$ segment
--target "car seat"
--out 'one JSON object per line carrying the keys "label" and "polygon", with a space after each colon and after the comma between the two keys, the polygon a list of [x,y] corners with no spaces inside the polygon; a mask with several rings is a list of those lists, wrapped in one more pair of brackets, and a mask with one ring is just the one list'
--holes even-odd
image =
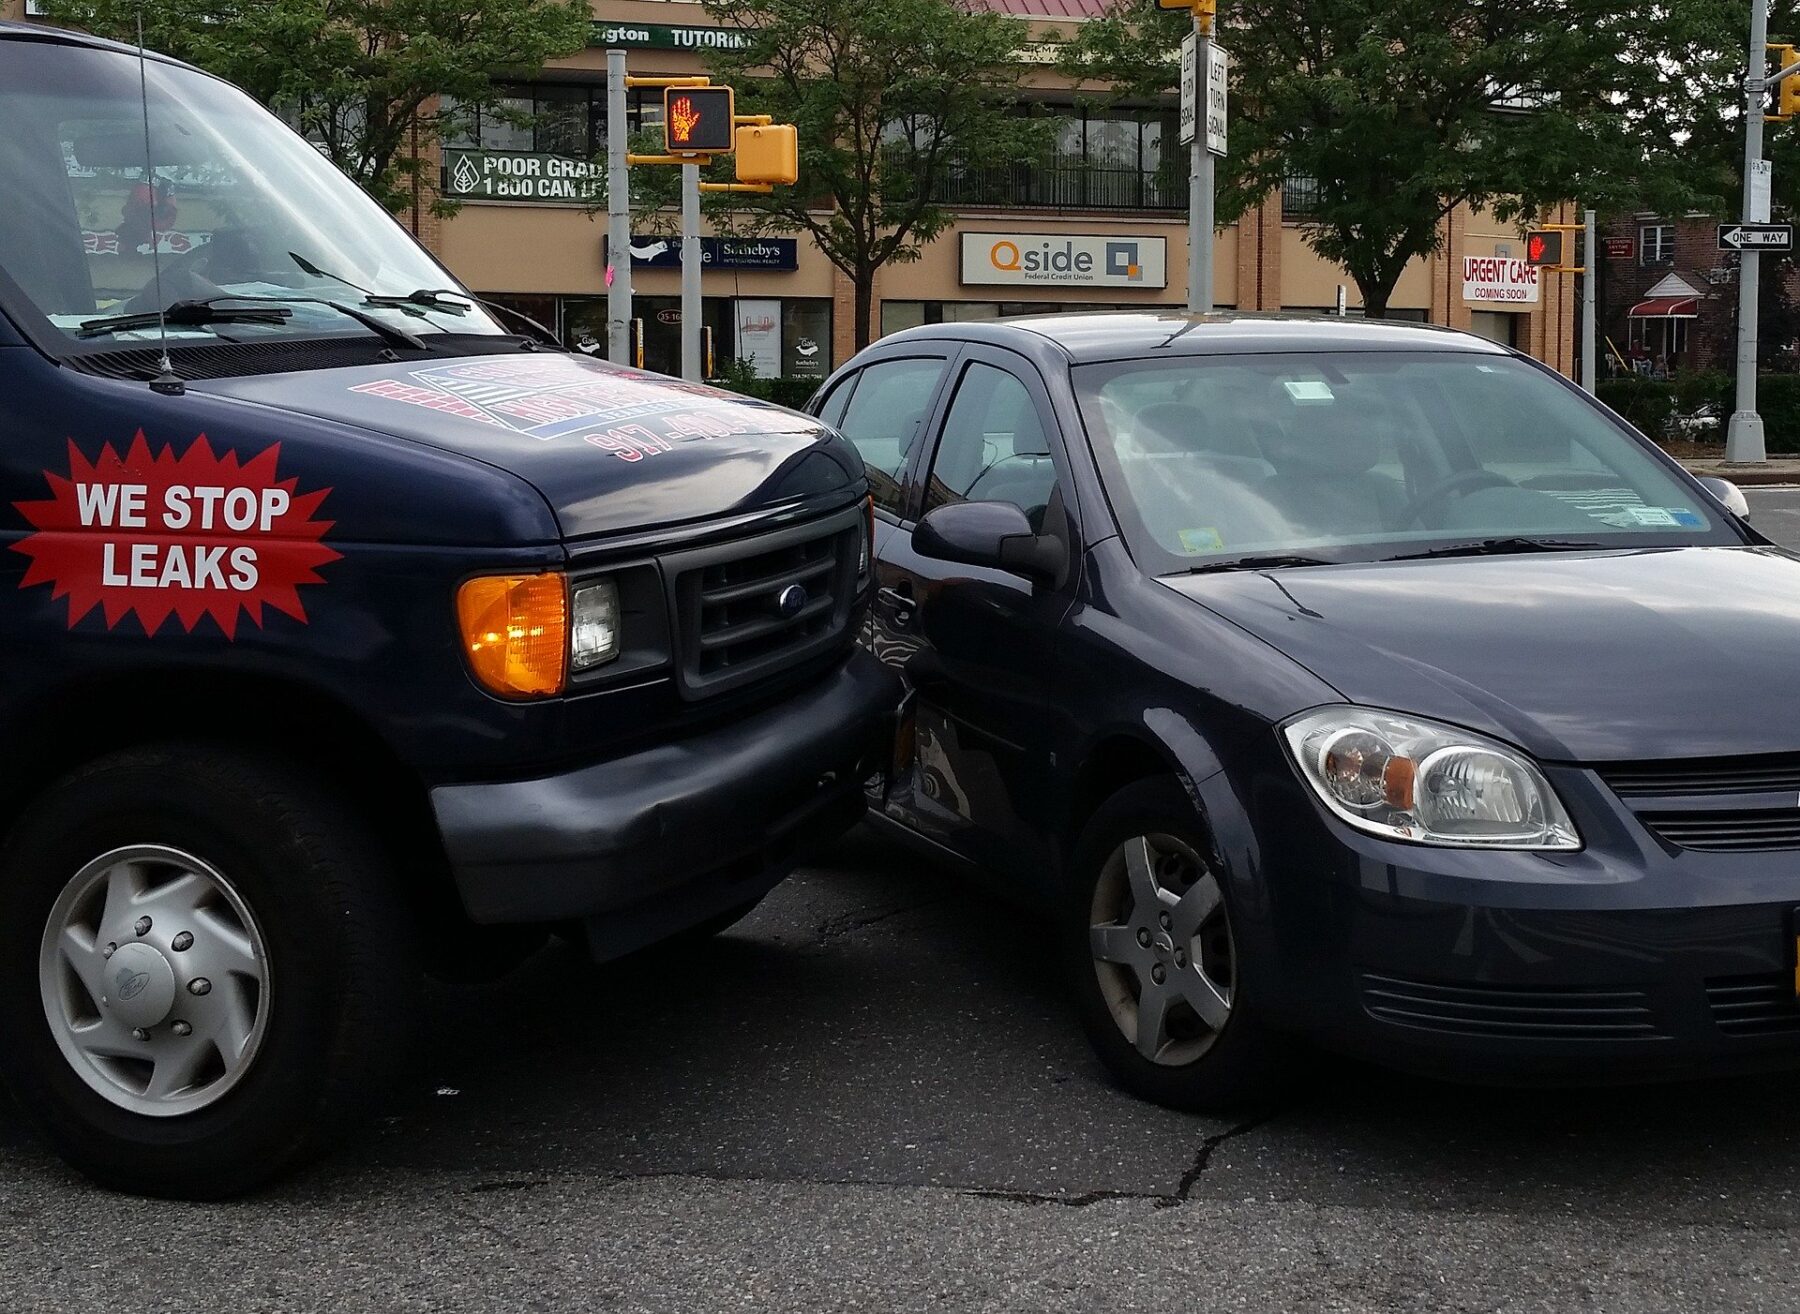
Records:
{"label": "car seat", "polygon": [[1280,421],[1271,429],[1266,450],[1275,471],[1264,486],[1265,494],[1300,536],[1308,538],[1363,534],[1400,529],[1407,498],[1399,481],[1373,472],[1389,442],[1391,422],[1384,409],[1366,405],[1347,394],[1328,404],[1298,404],[1278,390],[1273,404]]}

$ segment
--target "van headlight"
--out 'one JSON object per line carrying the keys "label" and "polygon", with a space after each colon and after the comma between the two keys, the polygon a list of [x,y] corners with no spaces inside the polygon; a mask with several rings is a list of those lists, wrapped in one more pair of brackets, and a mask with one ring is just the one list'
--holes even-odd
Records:
{"label": "van headlight", "polygon": [[1280,728],[1304,779],[1335,814],[1357,829],[1388,838],[1433,845],[1540,850],[1573,850],[1582,847],[1579,833],[1537,765],[1515,750],[1464,729],[1382,711],[1344,706],[1315,710],[1287,722]]}
{"label": "van headlight", "polygon": [[620,608],[617,586],[609,578],[579,585],[573,592],[570,634],[570,667],[573,672],[581,672],[606,663],[619,655],[621,644]]}

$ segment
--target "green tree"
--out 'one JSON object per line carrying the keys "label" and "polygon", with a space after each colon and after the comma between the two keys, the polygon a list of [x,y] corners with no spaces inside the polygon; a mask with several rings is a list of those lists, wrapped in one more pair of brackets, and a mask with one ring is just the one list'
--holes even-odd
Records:
{"label": "green tree", "polygon": [[[1230,155],[1220,164],[1220,218],[1226,223],[1292,176],[1310,178],[1317,186],[1318,206],[1301,220],[1305,240],[1319,255],[1343,266],[1359,287],[1367,315],[1381,316],[1406,265],[1440,245],[1443,217],[1463,204],[1490,207],[1500,218],[1532,217],[1569,198],[1603,208],[1692,194],[1692,179],[1675,168],[1655,114],[1677,101],[1682,122],[1690,95],[1671,60],[1695,7],[1713,10],[1715,0],[1629,8],[1603,0],[1230,0],[1222,7],[1220,39],[1232,55]],[[1085,26],[1065,54],[1065,69],[1111,84],[1115,94],[1143,97],[1173,90],[1177,72],[1173,54],[1191,22],[1185,11],[1160,11],[1153,0],[1120,0],[1107,16]]]}
{"label": "green tree", "polygon": [[751,227],[807,233],[855,288],[854,332],[858,347],[872,340],[871,310],[875,275],[885,264],[912,261],[952,220],[944,202],[959,173],[1028,160],[1046,139],[1044,122],[1025,117],[1018,90],[1022,69],[1015,56],[1028,37],[1024,22],[949,0],[708,0],[709,13],[749,38],[742,49],[712,53],[714,77],[738,86],[742,112],[762,112],[799,128],[800,184],[767,195],[734,198]]}
{"label": "green tree", "polygon": [[395,211],[412,202],[430,148],[475,110],[503,113],[496,79],[535,73],[547,61],[584,48],[590,23],[586,0],[46,0],[45,11],[54,21],[134,43],[141,11],[146,46],[184,59],[235,83],[287,117],[351,177]]}

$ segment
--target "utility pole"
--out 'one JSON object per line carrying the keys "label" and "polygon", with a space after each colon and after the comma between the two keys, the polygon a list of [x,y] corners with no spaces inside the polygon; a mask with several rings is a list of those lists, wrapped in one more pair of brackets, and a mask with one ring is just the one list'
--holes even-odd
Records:
{"label": "utility pole", "polygon": [[681,167],[682,194],[681,285],[681,376],[688,381],[701,381],[702,260],[703,254],[700,232],[700,165],[684,163]]}
{"label": "utility pole", "polygon": [[[1756,404],[1760,254],[1754,247],[1741,250],[1739,269],[1739,312],[1735,409],[1728,423],[1726,451],[1727,462],[1762,462],[1766,460],[1765,430]],[[1766,86],[1768,0],[1752,0],[1746,83],[1746,130],[1742,220],[1766,222],[1770,216],[1754,214],[1756,177],[1762,158],[1764,102]]]}
{"label": "utility pole", "polygon": [[614,364],[631,365],[632,300],[628,149],[626,52],[622,49],[607,50],[607,130],[608,258],[613,278],[608,287],[608,357]]}
{"label": "utility pole", "polygon": [[1189,245],[1187,309],[1189,313],[1210,313],[1213,309],[1213,235],[1215,211],[1215,180],[1214,159],[1206,141],[1205,118],[1208,108],[1208,75],[1213,15],[1196,4],[1192,9],[1195,35],[1195,72],[1198,122],[1190,147]]}
{"label": "utility pole", "polygon": [[1583,284],[1581,342],[1581,387],[1591,395],[1596,392],[1597,370],[1597,278],[1600,254],[1597,245],[1597,226],[1595,209],[1587,209],[1584,213]]}

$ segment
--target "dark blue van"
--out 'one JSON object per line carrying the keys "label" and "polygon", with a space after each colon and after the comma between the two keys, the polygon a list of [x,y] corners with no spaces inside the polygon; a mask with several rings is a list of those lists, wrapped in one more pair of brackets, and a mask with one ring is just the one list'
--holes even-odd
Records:
{"label": "dark blue van", "polygon": [[502,967],[559,928],[604,957],[730,924],[791,868],[796,847],[851,825],[886,758],[898,685],[854,644],[871,587],[871,504],[859,456],[814,420],[666,378],[606,366],[511,330],[302,139],[234,88],[181,64],[59,31],[0,23],[0,643],[4,643],[0,1018],[6,1083],[63,1154],[104,1184],[171,1196],[218,1196],[253,1186],[337,1136],[403,1054],[421,969],[465,977]]}

